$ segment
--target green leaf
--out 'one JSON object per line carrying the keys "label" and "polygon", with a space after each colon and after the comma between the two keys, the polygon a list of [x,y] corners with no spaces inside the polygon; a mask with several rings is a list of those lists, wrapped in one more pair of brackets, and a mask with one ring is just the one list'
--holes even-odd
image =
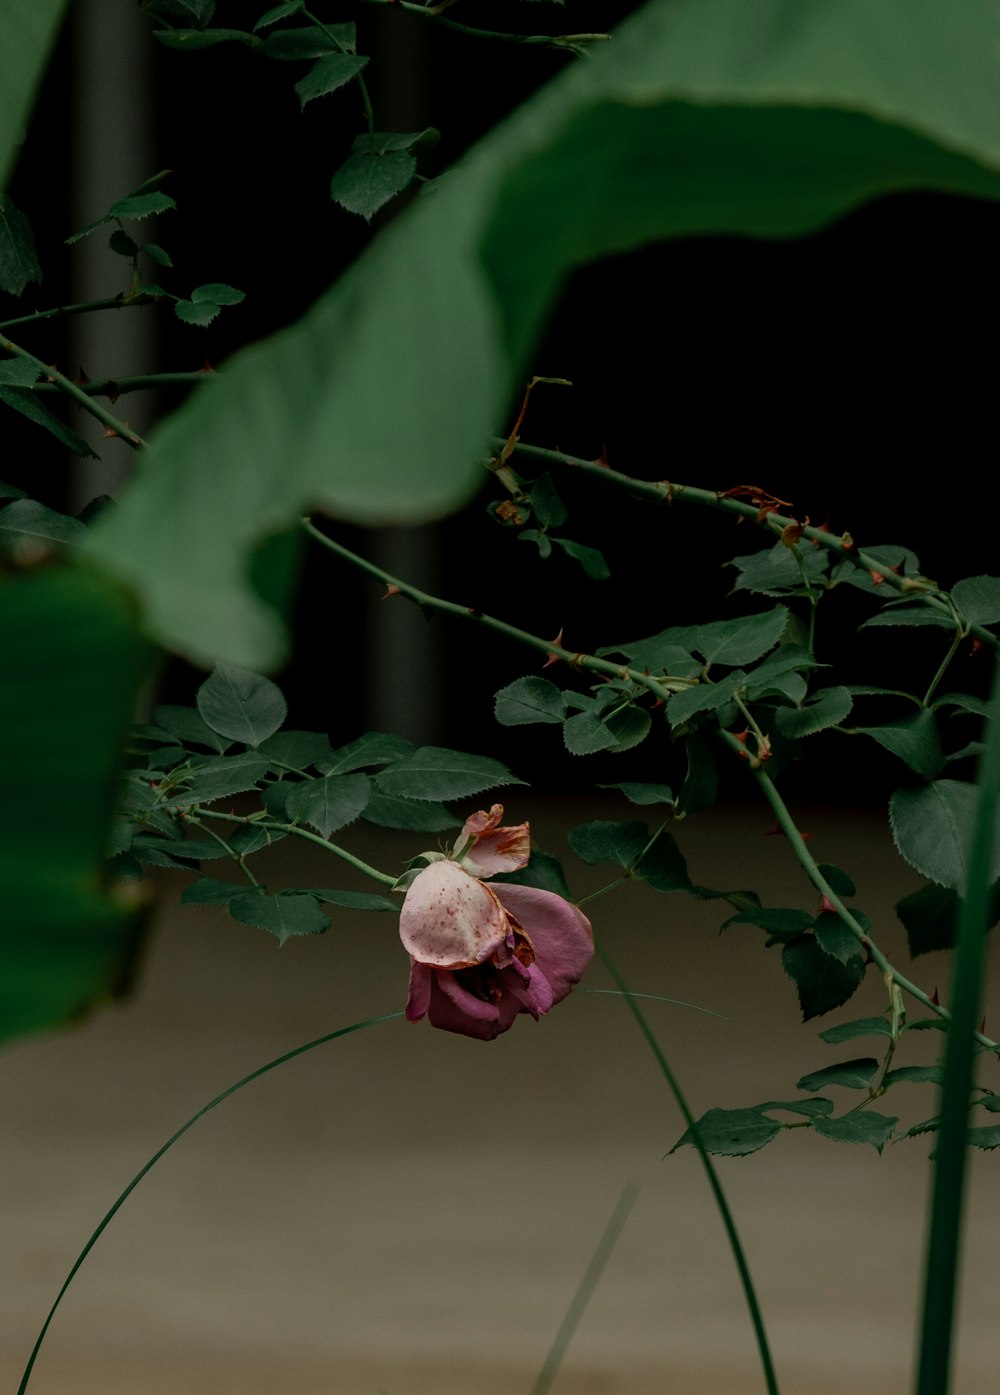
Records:
{"label": "green leaf", "polygon": [[[902,857],[925,877],[944,886],[959,888],[965,884],[967,869],[966,858],[971,841],[975,804],[975,787],[968,783],[949,780],[940,780],[918,788],[897,790],[891,797],[889,808],[890,823],[894,840]],[[995,881],[1000,875],[1000,846],[994,850],[991,878]]]}
{"label": "green leaf", "polygon": [[796,740],[840,724],[849,714],[853,704],[853,699],[845,687],[837,686],[818,691],[810,701],[800,708],[779,708],[775,714],[775,723],[782,735],[790,740]]}
{"label": "green leaf", "polygon": [[29,282],[40,284],[43,276],[38,261],[31,226],[27,218],[13,203],[9,196],[0,195],[0,291],[19,297]]}
{"label": "green leaf", "polygon": [[444,801],[468,798],[490,789],[505,785],[523,785],[527,782],[516,777],[501,763],[490,758],[468,754],[444,748],[427,746],[418,749],[399,762],[381,771],[375,778],[379,794],[419,800]]}
{"label": "green leaf", "polygon": [[533,845],[527,866],[514,872],[494,875],[491,882],[501,882],[534,887],[552,892],[566,899],[572,899],[562,866],[557,858]]}
{"label": "green leaf", "polygon": [[364,819],[379,826],[425,833],[440,833],[453,829],[461,822],[441,803],[385,795],[376,788],[371,794],[364,812]]}
{"label": "green leaf", "polygon": [[653,673],[664,673],[676,677],[695,677],[700,675],[703,667],[679,641],[675,636],[682,635],[693,637],[693,630],[672,627],[657,635],[627,644],[603,647],[597,651],[599,656],[605,656],[609,654],[622,655],[629,661],[631,667]]}
{"label": "green leaf", "polygon": [[196,303],[207,303],[217,306],[230,306],[242,303],[245,299],[245,293],[225,283],[208,283],[195,288],[191,294],[191,300]]}
{"label": "green leaf", "polygon": [[845,965],[849,965],[857,958],[863,958],[862,949],[857,938],[835,912],[822,912],[815,920],[814,931],[817,943],[823,952]]}
{"label": "green leaf", "polygon": [[335,53],[319,58],[305,77],[295,84],[295,91],[299,96],[302,109],[311,100],[330,93],[348,84],[368,63],[367,57],[350,54]]}
{"label": "green leaf", "polygon": [[308,893],[320,900],[344,909],[372,911],[386,911],[399,912],[401,903],[385,896],[371,893],[325,888],[321,889],[309,888]]}
{"label": "green leaf", "polygon": [[151,260],[160,265],[168,268],[173,266],[173,261],[167,252],[157,244],[153,243],[146,243],[141,245],[138,250],[143,253]]}
{"label": "green leaf", "polygon": [[668,786],[661,784],[637,782],[624,782],[615,784],[598,784],[598,788],[620,790],[630,802],[639,805],[654,805],[658,804],[671,805],[675,803],[673,792]]}
{"label": "green leaf", "polygon": [[803,1076],[796,1084],[796,1088],[815,1091],[834,1085],[862,1089],[867,1089],[878,1067],[878,1061],[873,1058],[860,1058],[829,1066]]}
{"label": "green leaf", "polygon": [[156,706],[153,710],[153,719],[157,725],[176,737],[186,745],[197,745],[206,746],[223,754],[231,743],[225,740],[208,726],[196,708],[168,704]]}
{"label": "green leaf", "polygon": [[243,30],[228,28],[215,29],[153,29],[153,37],[167,48],[177,50],[199,51],[230,42],[237,42],[254,49],[259,44],[253,35]]}
{"label": "green leaf", "polygon": [[396,763],[413,753],[414,745],[402,738],[387,734],[368,732],[349,744],[334,751],[329,759],[320,763],[319,768],[324,774],[338,774],[364,768],[369,768]]}
{"label": "green leaf", "polygon": [[156,639],[187,654],[259,668],[279,661],[285,641],[280,618],[264,607],[247,582],[246,557],[260,536],[260,518],[290,522],[317,503],[347,522],[421,521],[455,508],[478,488],[484,447],[571,268],[669,237],[697,234],[789,238],[818,228],[869,199],[905,188],[997,197],[1000,140],[993,97],[996,20],[992,12],[966,5],[958,16],[933,0],[844,0],[834,8],[800,0],[655,0],[626,21],[586,64],[573,64],[478,146],[426,197],[414,200],[302,320],[241,354],[158,429],[143,472],[92,546],[141,597]]}
{"label": "green leaf", "polygon": [[765,930],[779,940],[794,938],[813,926],[813,917],[810,913],[796,909],[756,907],[738,913],[728,918],[720,928],[720,932],[734,925],[748,924]]}
{"label": "green leaf", "polygon": [[944,1074],[943,1064],[913,1065],[901,1067],[888,1071],[883,1082],[887,1087],[896,1083],[928,1083],[938,1085],[943,1084]]}
{"label": "green leaf", "polygon": [[138,246],[131,237],[120,229],[116,229],[111,235],[108,242],[109,249],[124,257],[131,258],[137,254]]}
{"label": "green leaf", "polygon": [[[40,376],[40,370],[37,365],[26,359],[15,358],[0,361],[0,383],[7,386],[30,387]],[[17,497],[25,497],[22,491],[18,491]]]}
{"label": "green leaf", "polygon": [[791,1112],[812,1118],[833,1113],[833,1104],[830,1100],[821,1098],[812,1098],[789,1101],[770,1101],[753,1107],[757,1111],[774,1111],[781,1110]]}
{"label": "green leaf", "polygon": [[694,889],[688,874],[686,862],[675,841],[669,834],[661,833],[651,848],[640,859],[634,868],[635,874],[655,890],[661,892],[685,891],[690,892]]}
{"label": "green leaf", "polygon": [[198,711],[208,726],[219,734],[255,748],[277,731],[287,717],[287,705],[279,688],[267,678],[243,669],[223,664],[218,666],[198,689],[197,700]]}
{"label": "green leaf", "polygon": [[308,780],[296,785],[287,802],[288,811],[293,820],[309,822],[324,838],[329,838],[331,833],[351,823],[362,814],[369,800],[372,784],[365,774],[344,774]]}
{"label": "green leaf", "polygon": [[622,751],[630,749],[640,744],[649,733],[651,726],[651,718],[649,712],[637,706],[630,705],[614,712],[603,718],[603,724],[613,738],[614,745],[611,749]]}
{"label": "green leaf", "polygon": [[990,1126],[970,1128],[967,1135],[968,1143],[972,1146],[986,1150],[992,1150],[1000,1146],[1000,1124]]}
{"label": "green leaf", "polygon": [[249,856],[284,839],[288,836],[285,832],[250,824],[237,826],[228,836],[229,845],[241,856]]}
{"label": "green leaf", "polygon": [[245,883],[232,883],[209,877],[200,877],[183,889],[179,898],[180,904],[219,905],[228,905],[234,897],[246,894],[247,888]]}
{"label": "green leaf", "polygon": [[863,981],[865,969],[863,961],[859,955],[845,964],[825,953],[812,936],[803,936],[784,945],[782,952],[783,967],[796,986],[804,1022],[826,1013],[848,1001]]}
{"label": "green leaf", "polygon": [[789,623],[789,612],[785,607],[779,606],[770,611],[755,615],[696,627],[692,648],[704,657],[706,665],[720,664],[732,667],[749,664],[762,657],[779,643]]}
{"label": "green leaf", "polygon": [[533,543],[537,546],[540,558],[546,561],[552,554],[552,543],[547,535],[535,529],[524,528],[517,535],[518,542],[528,542]]}
{"label": "green leaf", "polygon": [[566,706],[563,694],[553,683],[541,677],[527,676],[511,683],[497,693],[495,700],[495,718],[501,725],[510,726],[538,723],[560,724],[564,719]]}
{"label": "green leaf", "polygon": [[937,710],[943,707],[952,706],[982,717],[988,716],[989,708],[988,701],[966,694],[949,693],[936,699],[932,705],[933,709]]}
{"label": "green leaf", "polygon": [[966,622],[972,624],[988,625],[1000,621],[1000,577],[981,575],[964,579],[956,583],[951,592],[952,600]]}
{"label": "green leaf", "polygon": [[194,779],[190,787],[174,796],[177,804],[184,806],[195,804],[207,804],[226,796],[255,788],[267,775],[272,768],[266,759],[261,759],[250,752],[208,761],[194,770]]}
{"label": "green leaf", "polygon": [[299,770],[312,766],[318,767],[329,760],[333,754],[327,737],[323,734],[299,731],[280,731],[260,743],[258,749],[260,754],[283,766]]}
{"label": "green leaf", "polygon": [[40,81],[66,9],[65,0],[4,0],[0,13],[0,195],[4,190],[25,132],[37,86]]}
{"label": "green leaf", "polygon": [[369,222],[375,213],[410,184],[416,172],[416,160],[407,151],[386,151],[382,153],[368,151],[349,156],[334,174],[330,188],[331,198],[347,210],[360,215]]}
{"label": "green leaf", "polygon": [[15,501],[0,508],[0,544],[7,546],[26,538],[64,545],[77,544],[87,532],[86,526],[74,518],[54,511],[34,500],[23,499]]}
{"label": "green leaf", "polygon": [[[950,949],[954,947],[961,903],[956,889],[931,883],[901,899],[896,905],[896,914],[906,929],[909,951],[912,957],[933,951]],[[991,928],[1000,921],[1000,884],[994,884],[989,919]]]}
{"label": "green leaf", "polygon": [[839,1044],[845,1041],[868,1035],[879,1035],[888,1037],[892,1036],[892,1026],[885,1017],[868,1017],[847,1022],[825,1030],[819,1033],[820,1039],[830,1044]]}
{"label": "green leaf", "polygon": [[[709,1154],[721,1156],[745,1156],[755,1152],[769,1143],[782,1131],[782,1126],[754,1109],[739,1109],[733,1110],[711,1109],[697,1121],[697,1130],[703,1146]],[[671,1149],[671,1153],[684,1145],[694,1146],[689,1128]]]}
{"label": "green leaf", "polygon": [[551,542],[566,554],[581,565],[585,574],[592,580],[604,580],[609,578],[610,570],[602,553],[597,549],[560,537],[552,537]]}
{"label": "green leaf", "polygon": [[947,612],[924,604],[917,603],[904,606],[888,606],[865,621],[859,628],[863,629],[875,627],[934,627],[955,630],[955,622]]}
{"label": "green leaf", "polygon": [[775,597],[804,591],[803,572],[812,584],[821,584],[825,582],[829,567],[829,556],[825,550],[808,547],[801,551],[801,567],[793,550],[780,541],[773,546],[755,553],[734,558],[729,564],[737,569],[739,575],[733,586],[734,591],[744,590]]}
{"label": "green leaf", "polygon": [[[879,564],[879,575],[883,576],[893,570],[899,575],[914,577],[919,575],[919,558],[908,548],[890,544],[865,547],[865,554]],[[877,580],[866,567],[846,559],[834,568],[831,579],[835,582],[844,582],[875,596],[896,595],[894,591],[887,592],[885,580]]]}
{"label": "green leaf", "polygon": [[835,1119],[825,1118],[816,1119],[812,1126],[816,1132],[835,1141],[860,1144],[871,1144],[880,1154],[890,1138],[899,1118],[868,1111],[858,1111]]}
{"label": "green leaf", "polygon": [[286,61],[295,61],[319,58],[327,54],[339,52],[344,49],[353,52],[356,47],[356,26],[352,23],[327,24],[322,29],[314,25],[276,31],[263,42],[260,50],[266,57]]}
{"label": "green leaf", "polygon": [[0,386],[0,401],[15,409],[30,420],[46,429],[65,447],[75,455],[97,459],[97,454],[83,438],[66,426],[44,406],[31,391],[19,388]]}
{"label": "green leaf", "polygon": [[774,653],[755,668],[749,671],[746,677],[748,699],[756,701],[777,687],[780,680],[805,669],[819,667],[818,662],[805,650],[795,644],[783,644]]}
{"label": "green leaf", "polygon": [[307,892],[281,891],[274,894],[261,895],[255,892],[246,892],[232,899],[229,904],[230,913],[237,921],[273,933],[282,945],[295,936],[323,934],[329,928],[329,918],[320,910],[315,898]]}
{"label": "green leaf", "polygon": [[0,686],[0,759],[4,794],[0,806],[0,1039],[62,1025],[127,989],[138,949],[142,916],[134,901],[104,880],[101,870],[111,840],[120,753],[149,655],[129,596],[88,569],[59,563],[24,571],[8,570],[0,586],[0,651],[3,655],[4,681]]}
{"label": "green leaf", "polygon": [[865,727],[857,728],[858,733],[868,735],[893,754],[897,756],[919,775],[928,780],[933,780],[945,763],[935,716],[931,711],[925,709],[912,716],[876,727]]}
{"label": "green leaf", "polygon": [[587,755],[614,747],[617,743],[614,735],[593,711],[583,711],[566,719],[563,729],[564,743],[568,752],[573,755]]}
{"label": "green leaf", "polygon": [[717,682],[705,682],[676,693],[667,701],[667,716],[672,728],[676,728],[700,713],[715,711],[729,702],[746,677],[742,670],[737,670]]}
{"label": "green leaf", "polygon": [[609,861],[629,870],[642,853],[649,841],[650,835],[646,824],[638,821],[620,822],[602,821],[598,820],[571,828],[566,836],[572,849],[585,863],[594,864]]}
{"label": "green leaf", "polygon": [[267,11],[254,25],[253,32],[256,33],[272,24],[296,14],[304,8],[304,0],[287,0],[287,2],[278,5]]}
{"label": "green leaf", "polygon": [[833,864],[820,863],[817,868],[829,885],[832,891],[839,897],[853,897],[856,893],[856,886],[853,880],[844,870]]}
{"label": "green leaf", "polygon": [[138,861],[156,866],[189,870],[191,862],[199,862],[205,860],[216,860],[227,855],[218,842],[209,838],[178,841],[174,838],[162,838],[139,832],[133,839],[130,851]]}
{"label": "green leaf", "polygon": [[370,135],[366,132],[356,137],[352,143],[352,153],[358,153],[373,150],[380,153],[388,151],[409,150],[420,144],[432,147],[440,138],[440,133],[436,128],[428,127],[416,132],[376,132]]}
{"label": "green leaf", "polygon": [[541,528],[546,529],[559,526],[565,522],[568,516],[566,507],[559,495],[550,473],[546,472],[539,476],[527,492],[535,516]]}
{"label": "green leaf", "polygon": [[208,300],[196,301],[189,299],[180,299],[175,301],[173,307],[175,316],[183,322],[199,326],[209,325],[217,317],[222,308],[216,303]]}

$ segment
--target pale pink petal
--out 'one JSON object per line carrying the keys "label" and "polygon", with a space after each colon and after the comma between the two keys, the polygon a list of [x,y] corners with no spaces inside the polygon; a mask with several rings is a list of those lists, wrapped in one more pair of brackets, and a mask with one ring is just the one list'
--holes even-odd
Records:
{"label": "pale pink petal", "polygon": [[521,982],[508,971],[504,976],[504,989],[519,1002],[522,1011],[526,1011],[536,1018],[548,1012],[555,1002],[553,990],[548,980],[536,963],[528,968],[525,973],[526,982]]}
{"label": "pale pink petal", "polygon": [[492,888],[504,906],[511,912],[529,937],[535,952],[535,965],[548,981],[553,991],[553,1002],[559,1002],[579,980],[593,957],[593,942],[590,922],[578,908],[554,893],[531,887],[496,882]]}
{"label": "pale pink petal", "polygon": [[472,847],[460,860],[462,866],[478,877],[489,877],[498,873],[515,871],[527,866],[530,855],[530,832],[528,823],[516,826],[500,827],[478,837]]}
{"label": "pale pink petal", "polygon": [[434,971],[428,966],[411,960],[408,998],[405,1010],[406,1019],[412,1022],[420,1021],[427,1013],[430,1005],[433,975]]}
{"label": "pale pink petal", "polygon": [[502,805],[495,803],[488,812],[482,810],[470,816],[466,821],[457,840],[454,845],[454,852],[459,853],[471,839],[479,837],[492,831],[499,826],[502,821],[504,809]]}
{"label": "pale pink petal", "polygon": [[452,861],[441,860],[420,871],[409,887],[400,914],[400,934],[402,942],[412,958],[422,963],[447,968],[461,968],[475,965],[487,958],[503,943],[509,930],[506,915],[492,890],[471,876]]}

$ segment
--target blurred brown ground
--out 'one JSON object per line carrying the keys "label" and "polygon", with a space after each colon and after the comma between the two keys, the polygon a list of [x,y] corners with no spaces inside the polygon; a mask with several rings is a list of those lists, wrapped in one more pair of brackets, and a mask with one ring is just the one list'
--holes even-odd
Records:
{"label": "blurred brown ground", "polygon": [[[664,1156],[683,1127],[653,1062],[621,1000],[578,993],[537,1026],[528,1019],[489,1045],[394,1021],[325,1046],[267,1076],[199,1122],[138,1188],[90,1255],[55,1320],[30,1385],[32,1395],[526,1395],[624,1183],[639,1183],[639,1199],[554,1386],[555,1395],[747,1395],[764,1389],[735,1271],[695,1153]],[[1,1056],[0,1389],[12,1392],[53,1294],[97,1220],[130,1177],[185,1118],[240,1075],[314,1036],[403,1005],[406,969],[391,918],[339,912],[324,939],[277,942],[208,908],[177,908],[183,877],[162,876],[162,908],[137,997],[74,1030],[14,1044]],[[755,1156],[719,1163],[756,1278],[785,1395],[894,1395],[909,1389],[928,1174],[926,1138],[891,1146],[883,1157],[794,1130]],[[884,988],[874,972],[854,1002],[819,1023],[800,1024],[792,987],[757,929],[735,928],[719,939],[720,907],[629,886],[589,906],[596,927],[636,990],[678,997],[724,1014],[726,1020],[655,1002],[646,1009],[696,1111],[790,1097],[800,1073],[870,1050],[868,1041],[830,1048],[816,1034],[830,1023],[883,1010]],[[696,881],[758,889],[766,904],[813,906],[815,898],[762,812],[719,809],[678,830]],[[975,1154],[956,1395],[993,1395],[997,1387],[996,1259],[1000,1237],[996,1156]],[[920,881],[892,854],[884,815],[813,810],[801,815],[818,857],[851,870],[882,947],[908,966],[891,904]],[[566,822],[628,814],[617,807],[509,799],[509,816],[530,814],[539,844],[560,852]],[[274,883],[359,886],[318,850],[283,843]],[[421,847],[420,836],[374,836],[349,845],[389,871]],[[898,1086],[881,1108],[914,1123],[935,1108],[929,1088]],[[946,957],[934,954],[911,969],[927,990],[948,982]],[[921,1033],[901,1060],[931,1060],[941,1038]],[[588,868],[573,889],[599,886],[600,871]],[[587,986],[608,984],[595,967]]]}

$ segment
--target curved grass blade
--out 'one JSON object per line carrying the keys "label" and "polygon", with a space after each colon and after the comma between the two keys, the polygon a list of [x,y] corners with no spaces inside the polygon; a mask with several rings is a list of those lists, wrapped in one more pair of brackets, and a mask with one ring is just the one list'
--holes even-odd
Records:
{"label": "curved grass blade", "polygon": [[626,993],[617,989],[605,989],[575,988],[575,994],[587,994],[599,996],[610,996],[632,998],[665,1003],[680,1006],[724,1020],[729,1020],[725,1015],[692,1003],[660,995],[637,992]]}
{"label": "curved grass blade", "polygon": [[691,1139],[699,1154],[734,1257],[754,1331],[768,1395],[780,1395],[764,1322],[746,1256],[723,1188],[711,1159],[702,1141],[693,1115],[677,1080],[637,1001],[637,996],[631,992],[616,964],[598,941],[596,952],[619,988],[660,1069],[690,1131]]}
{"label": "curved grass blade", "polygon": [[558,1329],[539,1375],[532,1387],[531,1395],[547,1395],[556,1376],[569,1345],[618,1240],[638,1195],[638,1187],[631,1183],[625,1186]]}
{"label": "curved grass blade", "polygon": [[930,1222],[926,1250],[923,1311],[916,1395],[946,1395],[949,1387],[956,1291],[960,1256],[967,1150],[969,1092],[976,1050],[974,1034],[979,1019],[986,936],[990,921],[991,881],[994,829],[1000,785],[1000,670],[998,666],[990,706],[985,753],[980,766],[974,826],[965,892],[960,909],[952,984],[951,1024],[949,1029],[942,1094],[940,1135],[935,1154]]}
{"label": "curved grass blade", "polygon": [[239,1080],[219,1094],[186,1121],[154,1154],[131,1180],[104,1216],[86,1243],[67,1275],[47,1315],[28,1360],[16,1394],[24,1395],[40,1350],[56,1311],[75,1276],[97,1241],[130,1194],[168,1150],[201,1118],[245,1086],[287,1062],[331,1041],[351,1034],[373,1025],[403,1017],[401,1010],[364,1020],[314,1039],[277,1057]]}

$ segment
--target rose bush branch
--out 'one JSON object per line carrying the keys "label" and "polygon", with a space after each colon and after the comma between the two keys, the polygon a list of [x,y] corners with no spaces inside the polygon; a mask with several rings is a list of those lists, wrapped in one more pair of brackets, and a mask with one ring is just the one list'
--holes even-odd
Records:
{"label": "rose bush branch", "polygon": [[55,307],[2,321],[0,325],[0,333],[22,326],[45,322],[59,317],[108,310],[119,310],[155,304],[159,298],[141,292],[131,297],[120,295],[107,298]]}
{"label": "rose bush branch", "polygon": [[606,41],[612,37],[607,33],[584,33],[561,35],[529,35],[505,31],[500,31],[471,26],[455,20],[444,14],[445,5],[426,6],[410,0],[365,0],[366,3],[392,7],[417,15],[433,24],[476,39],[524,45],[548,47],[581,55],[590,44]]}
{"label": "rose bush branch", "polygon": [[251,826],[295,836],[311,842],[338,857],[366,876],[390,888],[395,887],[398,878],[380,871],[340,846],[297,824],[253,816],[243,816],[197,806],[191,812],[196,819],[210,819]]}
{"label": "rose bush branch", "polygon": [[30,362],[64,395],[72,399],[105,427],[107,433],[120,438],[135,449],[145,446],[144,440],[126,423],[108,411],[88,395],[83,388],[4,335],[0,342],[0,347],[16,357]]}

